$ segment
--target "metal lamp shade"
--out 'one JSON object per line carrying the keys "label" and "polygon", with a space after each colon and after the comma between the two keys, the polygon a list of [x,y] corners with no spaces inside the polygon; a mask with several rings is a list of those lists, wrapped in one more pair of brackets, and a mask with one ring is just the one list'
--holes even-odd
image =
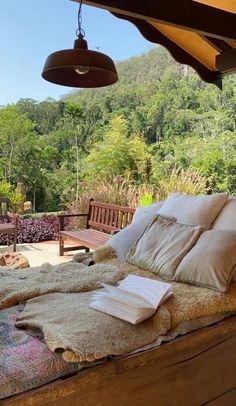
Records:
{"label": "metal lamp shade", "polygon": [[[69,49],[55,52],[50,55],[47,59],[43,69],[42,76],[47,81],[61,85],[77,88],[91,88],[107,86],[115,83],[118,79],[116,68],[111,58],[104,54],[99,52],[86,49],[74,48],[76,49]],[[81,75],[75,71],[81,66],[88,68],[88,72]]]}

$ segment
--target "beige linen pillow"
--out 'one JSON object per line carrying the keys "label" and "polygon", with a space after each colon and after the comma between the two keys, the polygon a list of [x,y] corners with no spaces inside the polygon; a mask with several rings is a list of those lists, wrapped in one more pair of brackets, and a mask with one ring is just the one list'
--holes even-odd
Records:
{"label": "beige linen pillow", "polygon": [[156,274],[160,274],[163,278],[172,279],[176,269],[182,259],[196,242],[203,229],[201,226],[191,226],[179,224],[170,219],[166,219],[160,216],[156,216],[147,227],[140,239],[129,249],[126,259],[129,263],[151,271]]}
{"label": "beige linen pillow", "polygon": [[[217,230],[232,230],[236,231],[236,197],[234,196],[229,196],[227,203],[225,204],[220,212],[216,218],[215,222],[213,224],[212,229]],[[232,282],[236,283],[236,266],[232,277]]]}
{"label": "beige linen pillow", "polygon": [[214,289],[223,292],[227,291],[236,263],[236,231],[214,230],[209,230],[202,234],[196,244],[180,263],[175,274],[174,280],[189,283]]}
{"label": "beige linen pillow", "polygon": [[173,193],[166,201],[158,211],[159,214],[163,215],[167,215],[175,217],[179,223],[191,225],[204,225],[207,229],[211,228],[213,222],[220,211],[227,201],[229,195],[221,193],[212,195],[205,195],[191,196]]}
{"label": "beige linen pillow", "polygon": [[136,209],[136,214],[133,219],[132,223],[113,236],[107,243],[114,251],[119,259],[124,263],[128,251],[131,246],[138,240],[143,233],[145,229],[150,222],[157,214],[159,208],[161,207],[161,202],[154,204],[145,208],[140,208]]}

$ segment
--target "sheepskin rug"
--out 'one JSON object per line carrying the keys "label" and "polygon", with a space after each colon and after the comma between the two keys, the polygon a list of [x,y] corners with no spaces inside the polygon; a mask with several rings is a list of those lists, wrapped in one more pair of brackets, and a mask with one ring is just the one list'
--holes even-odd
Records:
{"label": "sheepskin rug", "polygon": [[54,292],[73,293],[83,292],[96,289],[101,288],[101,282],[114,285],[124,276],[122,271],[111,265],[97,264],[89,267],[82,263],[70,262],[57,265],[45,264],[41,266],[19,270],[0,268],[0,308],[9,307],[28,300],[32,298]]}

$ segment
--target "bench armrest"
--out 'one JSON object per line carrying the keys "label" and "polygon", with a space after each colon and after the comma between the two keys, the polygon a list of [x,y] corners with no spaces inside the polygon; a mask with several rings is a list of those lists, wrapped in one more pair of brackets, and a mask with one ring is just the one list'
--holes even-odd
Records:
{"label": "bench armrest", "polygon": [[76,213],[72,214],[60,214],[58,215],[59,221],[59,232],[64,230],[64,220],[65,218],[76,217],[87,217],[88,215],[88,213]]}

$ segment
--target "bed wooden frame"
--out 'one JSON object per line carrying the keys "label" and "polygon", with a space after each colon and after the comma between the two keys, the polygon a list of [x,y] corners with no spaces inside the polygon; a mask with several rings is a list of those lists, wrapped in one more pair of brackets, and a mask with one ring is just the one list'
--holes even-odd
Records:
{"label": "bed wooden frame", "polygon": [[109,361],[105,364],[92,367],[64,379],[60,379],[29,392],[0,401],[0,405],[23,406],[45,406],[49,405],[62,406],[119,406],[133,405],[138,406],[195,406],[203,405],[216,406],[236,406],[236,316],[233,316],[214,325],[206,327],[176,339],[168,343],[164,343],[158,348],[123,358]]}

